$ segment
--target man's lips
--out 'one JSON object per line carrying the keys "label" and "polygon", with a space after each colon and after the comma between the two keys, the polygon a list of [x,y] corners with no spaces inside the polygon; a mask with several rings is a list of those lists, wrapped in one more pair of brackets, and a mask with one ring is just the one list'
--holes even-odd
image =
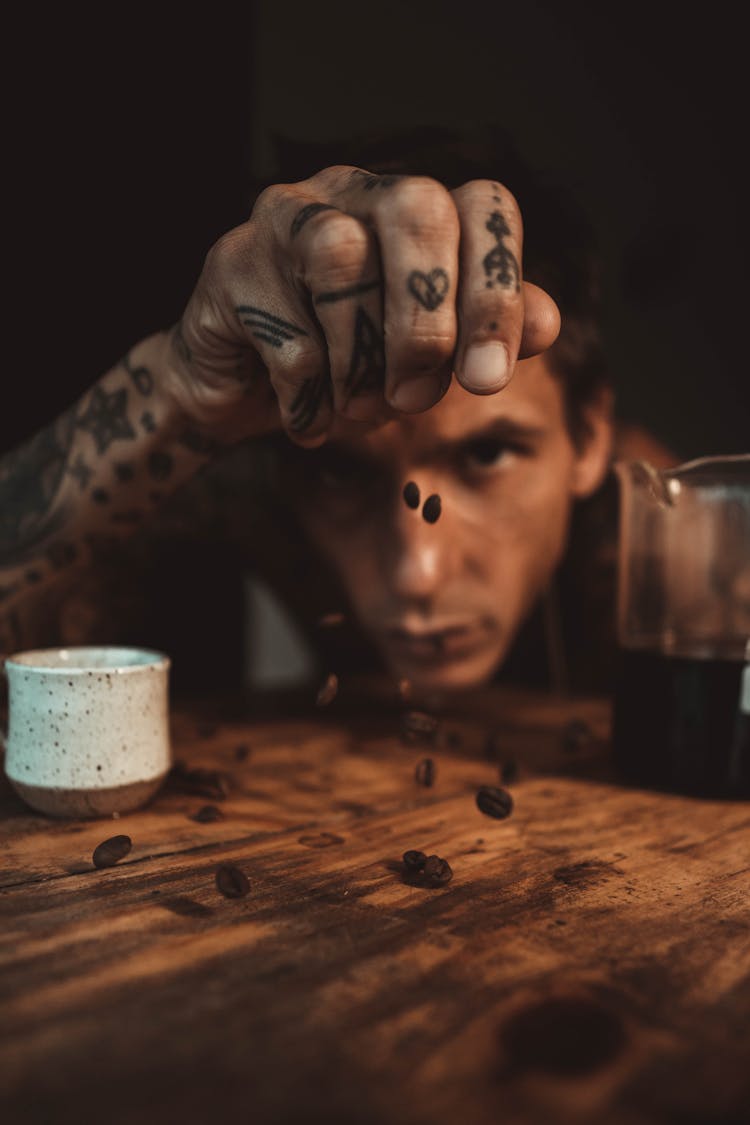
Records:
{"label": "man's lips", "polygon": [[482,631],[477,623],[456,624],[435,628],[392,626],[385,629],[383,635],[387,647],[403,656],[422,662],[432,662],[455,659],[476,648],[482,639]]}

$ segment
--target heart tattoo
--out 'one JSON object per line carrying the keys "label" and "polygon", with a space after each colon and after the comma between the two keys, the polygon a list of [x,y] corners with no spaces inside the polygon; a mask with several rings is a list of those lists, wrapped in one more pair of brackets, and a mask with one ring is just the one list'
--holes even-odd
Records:
{"label": "heart tattoo", "polygon": [[448,291],[449,285],[449,279],[446,271],[440,268],[435,268],[428,274],[418,271],[411,271],[408,280],[408,289],[424,308],[430,311],[435,310],[443,301]]}

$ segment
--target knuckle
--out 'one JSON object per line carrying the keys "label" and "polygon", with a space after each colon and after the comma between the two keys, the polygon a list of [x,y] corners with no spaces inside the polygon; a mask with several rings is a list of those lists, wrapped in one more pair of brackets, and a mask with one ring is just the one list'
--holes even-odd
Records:
{"label": "knuckle", "polygon": [[243,225],[229,231],[220,237],[209,250],[204,265],[204,271],[221,276],[230,276],[238,270],[243,268],[252,252],[252,235],[247,225]]}
{"label": "knuckle", "polygon": [[371,236],[364,226],[354,217],[335,210],[326,210],[317,215],[310,225],[307,241],[308,274],[341,276],[359,272],[370,251]]}
{"label": "knuckle", "polygon": [[440,183],[432,178],[407,176],[397,181],[376,203],[376,210],[416,238],[432,231],[444,232],[458,228],[458,218],[456,208],[450,192]]}
{"label": "knuckle", "polygon": [[275,211],[287,198],[289,191],[289,186],[285,184],[272,184],[263,189],[256,198],[252,211],[253,217],[266,215]]}

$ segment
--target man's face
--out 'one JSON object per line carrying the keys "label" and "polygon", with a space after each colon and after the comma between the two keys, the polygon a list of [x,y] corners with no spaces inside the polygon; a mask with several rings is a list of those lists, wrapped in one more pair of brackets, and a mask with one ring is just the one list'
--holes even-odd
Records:
{"label": "man's face", "polygon": [[[347,427],[313,455],[319,467],[316,484],[301,516],[313,541],[338,572],[358,618],[382,654],[392,674],[427,690],[459,689],[486,680],[503,660],[519,627],[547,583],[564,550],[572,501],[598,485],[607,463],[609,423],[603,419],[597,433],[600,448],[593,464],[591,448],[578,454],[565,425],[563,392],[541,356],[519,362],[511,384],[500,393],[480,398],[465,391],[455,380],[442,401],[428,412],[387,421],[381,428],[362,431]],[[408,480],[417,483],[422,502],[433,493],[441,496],[442,514],[432,525],[405,503],[401,493]]]}

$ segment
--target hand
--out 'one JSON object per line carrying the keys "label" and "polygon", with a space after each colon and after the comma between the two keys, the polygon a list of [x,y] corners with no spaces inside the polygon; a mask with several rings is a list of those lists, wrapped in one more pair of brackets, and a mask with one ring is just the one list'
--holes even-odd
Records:
{"label": "hand", "polygon": [[234,439],[282,426],[293,440],[306,446],[322,443],[337,416],[373,424],[387,416],[426,410],[444,396],[453,372],[466,389],[478,394],[495,393],[509,382],[516,360],[542,351],[553,343],[559,330],[559,311],[546,292],[521,280],[522,218],[510,191],[494,181],[473,181],[452,192],[425,177],[377,175],[350,166],[335,166],[299,183],[269,187],[259,196],[249,220],[220,239],[210,251],[197,286],[171,339],[169,367],[180,403],[196,421]]}

